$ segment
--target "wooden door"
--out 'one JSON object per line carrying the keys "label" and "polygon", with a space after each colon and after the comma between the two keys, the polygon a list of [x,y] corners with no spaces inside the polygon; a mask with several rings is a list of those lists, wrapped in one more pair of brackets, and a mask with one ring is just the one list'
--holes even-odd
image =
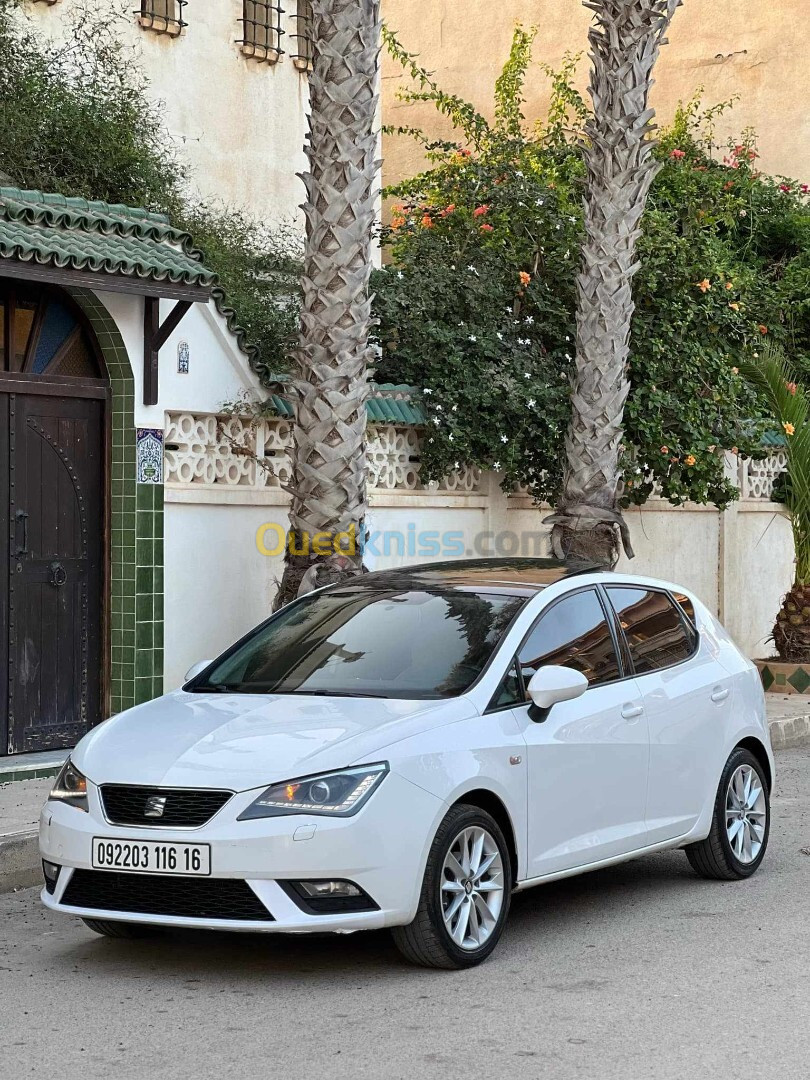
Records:
{"label": "wooden door", "polygon": [[7,751],[13,753],[71,747],[101,716],[102,609],[103,593],[103,404],[101,400],[11,393],[0,395],[0,456],[0,520],[8,569],[3,638],[0,642],[6,653]]}

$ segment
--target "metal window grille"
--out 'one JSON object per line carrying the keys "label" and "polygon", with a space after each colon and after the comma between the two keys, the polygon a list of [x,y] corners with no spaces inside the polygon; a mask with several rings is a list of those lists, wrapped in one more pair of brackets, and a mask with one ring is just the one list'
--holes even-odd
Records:
{"label": "metal window grille", "polygon": [[295,32],[291,37],[295,44],[295,49],[291,56],[294,66],[302,71],[311,71],[313,60],[313,14],[311,0],[297,0],[297,9],[296,14],[290,17],[294,20]]}
{"label": "metal window grille", "polygon": [[187,24],[183,18],[183,10],[188,0],[141,0],[140,8],[136,13],[141,26],[159,33],[167,34],[171,36],[178,36]]}
{"label": "metal window grille", "polygon": [[281,37],[285,32],[280,24],[284,11],[276,0],[243,0],[243,16],[241,21],[243,28],[243,37],[238,41],[244,53],[260,61],[272,63],[276,62],[283,53],[281,46]]}

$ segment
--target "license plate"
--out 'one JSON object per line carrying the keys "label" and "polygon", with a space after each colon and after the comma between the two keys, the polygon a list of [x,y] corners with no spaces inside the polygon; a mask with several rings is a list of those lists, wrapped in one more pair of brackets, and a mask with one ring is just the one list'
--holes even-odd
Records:
{"label": "license plate", "polygon": [[92,865],[94,869],[123,871],[128,872],[210,876],[210,845],[132,840],[115,840],[96,836],[92,842]]}

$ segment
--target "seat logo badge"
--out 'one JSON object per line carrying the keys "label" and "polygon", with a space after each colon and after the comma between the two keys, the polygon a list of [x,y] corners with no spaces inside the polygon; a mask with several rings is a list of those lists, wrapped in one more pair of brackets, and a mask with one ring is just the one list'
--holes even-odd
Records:
{"label": "seat logo badge", "polygon": [[150,796],[146,799],[144,811],[144,816],[154,818],[163,816],[167,801],[167,797],[155,796]]}
{"label": "seat logo badge", "polygon": [[510,765],[519,765],[522,761],[522,757],[519,755],[510,756]]}

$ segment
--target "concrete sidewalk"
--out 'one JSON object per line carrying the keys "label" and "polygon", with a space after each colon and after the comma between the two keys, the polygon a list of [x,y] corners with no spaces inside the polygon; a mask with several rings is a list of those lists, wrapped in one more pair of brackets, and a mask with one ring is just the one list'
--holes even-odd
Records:
{"label": "concrete sidewalk", "polygon": [[[0,785],[0,893],[38,885],[42,877],[37,846],[37,823],[40,810],[54,781],[50,778],[25,780]],[[767,694],[766,698],[772,742],[776,751],[810,742],[810,698],[797,695],[781,695]]]}

